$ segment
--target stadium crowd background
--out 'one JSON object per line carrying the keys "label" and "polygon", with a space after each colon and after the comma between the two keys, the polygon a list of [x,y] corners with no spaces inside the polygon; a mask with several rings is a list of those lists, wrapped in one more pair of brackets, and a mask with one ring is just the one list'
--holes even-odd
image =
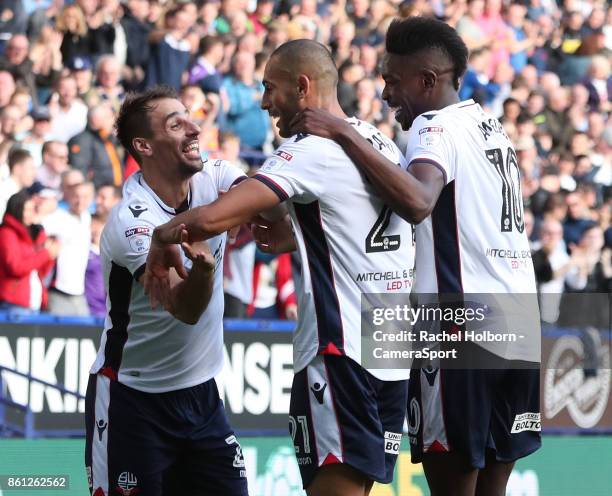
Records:
{"label": "stadium crowd background", "polygon": [[[105,297],[99,257],[99,237],[109,211],[120,197],[122,182],[139,167],[113,136],[113,118],[126,92],[159,83],[172,85],[202,128],[201,149],[209,159],[228,159],[252,174],[280,140],[266,112],[260,109],[263,70],[270,53],[287,39],[314,38],[330,47],[340,72],[339,98],[345,113],[373,123],[405,149],[406,139],[380,95],[384,85],[379,72],[386,28],[395,16],[437,16],[457,28],[472,53],[460,92],[461,99],[472,98],[499,118],[516,147],[522,178],[526,228],[533,243],[533,259],[540,290],[558,296],[541,312],[544,322],[557,322],[564,292],[609,292],[612,272],[610,254],[612,246],[611,211],[612,153],[610,53],[612,46],[612,9],[604,1],[544,0],[505,2],[498,0],[445,1],[343,0],[317,2],[312,0],[202,0],[198,1],[119,0],[5,0],[0,13],[0,215],[4,214],[0,235],[0,309],[16,312],[48,311],[60,315],[105,315]],[[291,256],[273,257],[257,251],[247,228],[242,228],[225,261],[227,317],[296,318]]]}

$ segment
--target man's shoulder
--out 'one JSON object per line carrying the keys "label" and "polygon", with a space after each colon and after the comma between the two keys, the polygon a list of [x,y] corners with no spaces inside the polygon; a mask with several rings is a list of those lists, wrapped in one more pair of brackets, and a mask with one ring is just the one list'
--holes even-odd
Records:
{"label": "man's shoulder", "polygon": [[273,155],[283,157],[288,153],[296,153],[300,154],[305,153],[311,156],[321,154],[328,148],[337,146],[332,140],[309,134],[303,133],[298,133],[285,140],[274,152]]}
{"label": "man's shoulder", "polygon": [[125,198],[115,209],[115,215],[113,220],[119,225],[129,225],[137,223],[145,223],[156,224],[161,222],[155,212],[151,203],[145,196],[139,197],[135,195],[131,195],[129,198]]}
{"label": "man's shoulder", "polygon": [[263,172],[276,170],[279,166],[283,167],[299,163],[302,165],[313,165],[320,161],[319,159],[325,155],[325,150],[324,141],[330,141],[311,135],[306,135],[305,138],[295,140],[295,136],[288,139],[281,144],[267,159],[264,165],[260,170]]}
{"label": "man's shoulder", "polygon": [[[136,200],[132,201],[126,201],[124,200],[113,209],[106,225],[104,229],[103,236],[105,243],[111,243],[107,246],[120,246],[124,239],[130,241],[134,237],[141,236],[151,236],[155,226],[161,223],[155,216],[147,203]],[[120,245],[115,245],[118,241]]]}
{"label": "man's shoulder", "polygon": [[413,127],[421,127],[436,124],[434,123],[441,124],[445,123],[448,119],[448,113],[443,112],[439,110],[433,110],[421,114],[416,118],[414,122]]}
{"label": "man's shoulder", "polygon": [[85,102],[83,102],[80,98],[76,98],[72,104],[71,109],[70,107],[69,113],[75,113],[79,112],[79,113],[83,112],[87,113],[88,111],[88,107]]}
{"label": "man's shoulder", "polygon": [[284,175],[287,173],[291,174],[308,175],[311,171],[327,164],[325,158],[328,154],[326,147],[326,143],[335,145],[331,140],[327,140],[313,135],[294,135],[283,142],[266,160],[257,173],[267,173]]}
{"label": "man's shoulder", "polygon": [[427,111],[419,115],[415,120],[415,122],[425,123],[430,122],[447,122],[452,121],[458,117],[464,117],[469,113],[476,113],[484,118],[489,117],[475,101],[471,100],[466,100],[444,107],[440,109]]}
{"label": "man's shoulder", "polygon": [[32,72],[33,68],[33,61],[28,58],[25,59],[25,60],[21,62],[18,66],[15,66],[23,73]]}
{"label": "man's shoulder", "polygon": [[223,167],[225,167],[224,160],[207,160],[204,165],[203,169],[199,172],[193,175],[190,181],[191,194],[193,199],[191,204],[193,208],[194,202],[202,196],[206,196],[209,191],[217,191],[216,184],[217,184],[219,175],[223,173]]}
{"label": "man's shoulder", "polygon": [[192,181],[192,185],[196,188],[216,187],[219,178],[229,171],[243,174],[242,170],[230,161],[223,159],[207,159],[202,170],[193,176]]}
{"label": "man's shoulder", "polygon": [[332,142],[329,139],[320,137],[316,135],[304,133],[297,133],[289,138],[283,142],[281,146],[287,145],[302,146],[307,147],[314,142]]}
{"label": "man's shoulder", "polygon": [[68,211],[64,208],[58,206],[53,212],[48,215],[43,219],[43,223],[54,223],[72,220],[72,217]]}
{"label": "man's shoulder", "polygon": [[374,145],[381,151],[384,145],[390,150],[394,150],[400,153],[399,149],[393,140],[384,134],[374,125],[368,122],[353,117],[346,120],[351,124],[355,130]]}
{"label": "man's shoulder", "polygon": [[51,234],[55,234],[71,232],[79,227],[76,222],[76,218],[69,213],[66,209],[59,207],[56,210],[42,219],[41,223],[46,231]]}
{"label": "man's shoulder", "polygon": [[127,9],[125,13],[120,20],[120,24],[127,26],[131,28],[138,28],[142,30],[150,31],[153,28],[147,23],[142,22],[137,18]]}
{"label": "man's shoulder", "polygon": [[77,144],[83,144],[88,143],[94,140],[96,135],[88,127],[74,136],[68,141],[68,145]]}
{"label": "man's shoulder", "polygon": [[204,166],[202,170],[193,177],[195,178],[211,174],[217,171],[232,166],[228,160],[222,159],[212,159],[206,158],[204,162]]}
{"label": "man's shoulder", "polygon": [[[421,114],[414,120],[410,130],[411,135],[418,135],[418,140],[423,141],[423,135],[437,135],[450,137],[458,134],[462,134],[466,127],[466,122],[472,122],[472,119],[486,119],[487,115],[480,111],[479,107],[475,107],[475,103],[468,101],[457,104],[451,105],[439,110],[428,111]],[[478,115],[474,115],[468,116],[467,113],[478,112]]]}
{"label": "man's shoulder", "polygon": [[[441,143],[443,139],[451,136],[454,130],[454,127],[448,117],[439,111],[431,111],[420,115],[415,119],[409,131],[409,139],[411,143],[430,148]],[[410,145],[405,152],[409,153]]]}
{"label": "man's shoulder", "polygon": [[131,226],[139,223],[156,225],[166,221],[158,218],[156,204],[147,193],[145,189],[139,184],[136,178],[128,178],[129,183],[123,190],[123,197],[119,204],[113,209],[109,223],[112,222],[120,226]]}
{"label": "man's shoulder", "polygon": [[0,58],[0,70],[7,70],[7,66],[8,67],[12,65],[8,60],[6,57],[6,55],[1,55]]}

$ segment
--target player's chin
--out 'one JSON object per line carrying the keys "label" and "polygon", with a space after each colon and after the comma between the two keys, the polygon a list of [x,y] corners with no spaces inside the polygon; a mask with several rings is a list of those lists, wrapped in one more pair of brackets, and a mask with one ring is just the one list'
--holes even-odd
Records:
{"label": "player's chin", "polygon": [[201,158],[198,159],[194,158],[186,159],[184,158],[182,162],[183,162],[183,164],[184,168],[194,173],[201,171],[203,168],[203,162]]}
{"label": "player's chin", "polygon": [[192,161],[190,164],[193,169],[197,171],[201,171],[203,169],[204,163],[202,159],[200,157],[200,159]]}
{"label": "player's chin", "polygon": [[283,124],[279,118],[279,122],[278,120],[277,125],[279,135],[283,138],[288,138],[292,136],[290,129],[286,128],[288,127],[284,125]]}
{"label": "player's chin", "polygon": [[396,120],[400,125],[403,131],[407,131],[411,127],[413,120],[412,115],[407,113],[406,111],[402,111],[401,113],[396,114]]}

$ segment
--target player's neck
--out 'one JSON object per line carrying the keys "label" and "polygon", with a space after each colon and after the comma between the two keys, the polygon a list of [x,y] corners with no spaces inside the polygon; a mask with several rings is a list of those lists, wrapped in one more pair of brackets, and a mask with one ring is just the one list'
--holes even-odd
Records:
{"label": "player's neck", "polygon": [[439,110],[444,108],[458,103],[461,101],[457,92],[455,91],[449,91],[440,98],[437,108],[431,110]]}
{"label": "player's neck", "polygon": [[318,96],[308,103],[307,106],[319,109],[324,110],[339,118],[343,119],[347,118],[347,116],[342,109],[336,97],[330,97]]}
{"label": "player's neck", "polygon": [[147,184],[164,203],[168,206],[175,209],[181,206],[185,201],[188,195],[189,189],[190,178],[181,179],[164,177],[156,171],[144,170],[142,170],[144,180]]}

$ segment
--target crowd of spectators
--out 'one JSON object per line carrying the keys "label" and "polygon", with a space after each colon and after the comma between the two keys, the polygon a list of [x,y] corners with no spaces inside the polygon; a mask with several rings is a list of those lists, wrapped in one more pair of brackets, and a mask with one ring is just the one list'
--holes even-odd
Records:
{"label": "crowd of spectators", "polygon": [[[161,83],[174,86],[201,127],[200,148],[210,158],[226,158],[251,174],[280,139],[266,112],[260,109],[263,69],[271,51],[289,39],[313,38],[329,46],[339,69],[339,101],[347,114],[371,122],[405,148],[407,135],[399,129],[380,94],[384,85],[380,73],[386,28],[394,17],[415,15],[439,17],[456,28],[470,49],[469,67],[459,92],[462,99],[472,98],[499,118],[515,145],[520,167],[525,226],[533,244],[533,259],[541,292],[610,292],[612,232],[610,228],[612,128],[609,123],[612,95],[610,60],[612,44],[612,8],[602,0],[429,0],[400,1],[396,0],[106,0],[3,0],[0,15],[0,212],[6,212],[0,231],[0,302],[5,309],[85,315],[104,313],[104,295],[99,263],[99,237],[110,207],[119,200],[122,182],[138,167],[113,136],[112,121],[126,92]],[[225,267],[228,316],[296,317],[290,257],[271,259],[256,251],[247,231],[229,249]],[[559,313],[559,301],[543,317],[555,321]]]}

